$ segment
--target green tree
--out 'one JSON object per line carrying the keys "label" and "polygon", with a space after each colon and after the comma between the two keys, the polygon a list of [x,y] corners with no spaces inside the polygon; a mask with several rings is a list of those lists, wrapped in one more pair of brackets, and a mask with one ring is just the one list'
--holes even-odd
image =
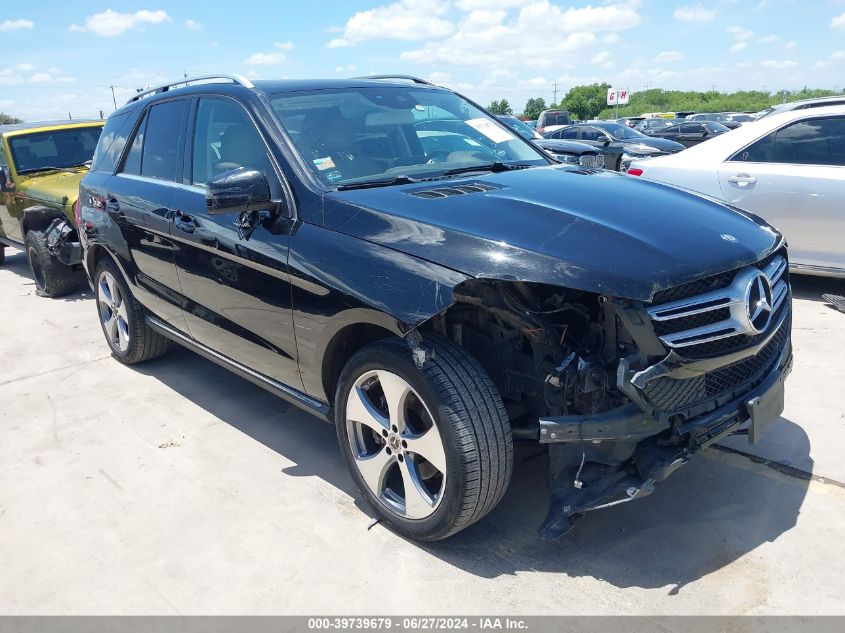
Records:
{"label": "green tree", "polygon": [[580,119],[585,120],[592,119],[599,115],[602,110],[606,108],[607,96],[607,91],[611,86],[605,82],[600,84],[595,84],[572,87],[561,102],[561,106]]}
{"label": "green tree", "polygon": [[509,115],[513,112],[511,107],[506,99],[502,99],[500,102],[495,100],[491,102],[487,109],[492,113],[496,115]]}
{"label": "green tree", "polygon": [[0,112],[0,124],[6,124],[19,123],[23,121],[16,117]]}
{"label": "green tree", "polygon": [[544,98],[529,98],[524,109],[523,117],[529,120],[537,119],[542,111],[547,109],[547,108]]}

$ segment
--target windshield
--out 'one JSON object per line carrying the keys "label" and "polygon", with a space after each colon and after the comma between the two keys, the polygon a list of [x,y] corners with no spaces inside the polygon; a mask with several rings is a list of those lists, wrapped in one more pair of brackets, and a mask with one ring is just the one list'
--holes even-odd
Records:
{"label": "windshield", "polygon": [[729,128],[719,123],[715,122],[708,122],[702,123],[709,131],[715,134],[723,133],[729,131]]}
{"label": "windshield", "polygon": [[9,145],[17,173],[22,174],[52,168],[68,168],[80,166],[91,160],[103,126],[97,126],[55,130],[22,135],[16,135],[9,138]]}
{"label": "windshield", "polygon": [[734,121],[742,123],[747,122],[752,122],[756,118],[748,114],[733,114],[730,118]]}
{"label": "windshield", "polygon": [[271,98],[272,107],[302,158],[315,175],[326,184],[335,186],[358,181],[386,180],[401,177],[435,177],[449,171],[493,164],[549,165],[541,152],[520,138],[509,128],[455,94],[444,90],[384,86],[297,92],[277,95]]}
{"label": "windshield", "polygon": [[537,138],[541,138],[539,134],[537,134],[533,128],[521,120],[514,116],[501,116],[496,118],[498,118],[525,139],[532,140]]}
{"label": "windshield", "polygon": [[638,140],[650,137],[625,125],[614,123],[594,123],[596,124],[591,124],[604,130],[616,139],[631,140]]}

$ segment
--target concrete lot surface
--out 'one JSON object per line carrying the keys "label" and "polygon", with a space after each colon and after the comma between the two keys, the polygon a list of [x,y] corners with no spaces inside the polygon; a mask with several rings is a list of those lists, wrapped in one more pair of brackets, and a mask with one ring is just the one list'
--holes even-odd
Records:
{"label": "concrete lot surface", "polygon": [[842,585],[845,569],[845,365],[845,317],[817,300],[822,292],[845,293],[845,283],[803,279],[796,282],[795,327],[796,366],[788,384],[786,412],[761,445],[753,448],[732,438],[730,447],[792,466],[788,475],[759,459],[713,449],[681,469],[646,499],[585,516],[570,535],[554,543],[540,542],[534,532],[545,514],[546,490],[542,461],[535,450],[519,450],[512,486],[502,504],[483,521],[446,542],[422,545],[409,542],[372,523],[368,509],[360,503],[340,458],[333,429],[194,354],[178,349],[159,360],[129,369],[109,356],[88,291],[59,301],[36,297],[22,253],[10,250],[0,280],[0,614],[244,614],[248,613],[351,614],[646,614],[845,614]]}

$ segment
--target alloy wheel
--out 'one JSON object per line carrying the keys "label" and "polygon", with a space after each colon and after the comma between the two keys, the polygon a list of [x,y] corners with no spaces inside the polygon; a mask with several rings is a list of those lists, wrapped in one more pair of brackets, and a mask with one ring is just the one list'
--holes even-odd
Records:
{"label": "alloy wheel", "polygon": [[101,275],[97,287],[97,299],[99,312],[103,328],[110,343],[114,349],[124,352],[129,348],[129,334],[128,313],[125,300],[113,275],[105,270]]}
{"label": "alloy wheel", "polygon": [[416,520],[427,518],[435,512],[443,496],[447,473],[445,448],[433,416],[417,392],[401,376],[385,370],[372,370],[364,373],[355,381],[347,399],[346,410],[347,433],[355,464],[366,486],[382,505],[402,518]]}

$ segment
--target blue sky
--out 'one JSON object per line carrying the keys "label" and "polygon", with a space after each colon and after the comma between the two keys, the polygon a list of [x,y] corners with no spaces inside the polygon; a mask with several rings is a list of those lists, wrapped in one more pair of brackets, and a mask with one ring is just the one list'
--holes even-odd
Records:
{"label": "blue sky", "polygon": [[27,3],[6,1],[0,16],[0,110],[28,119],[89,116],[113,111],[112,84],[120,105],[137,88],[210,72],[240,73],[253,78],[329,77],[391,72],[422,76],[451,87],[486,105],[492,99],[506,98],[519,111],[530,96],[541,96],[551,102],[555,81],[561,97],[570,86],[602,80],[635,91],[649,86],[673,89],[789,89],[805,87],[845,88],[845,0],[591,0],[497,0],[299,1],[212,3],[207,0],[67,3],[50,1]]}

